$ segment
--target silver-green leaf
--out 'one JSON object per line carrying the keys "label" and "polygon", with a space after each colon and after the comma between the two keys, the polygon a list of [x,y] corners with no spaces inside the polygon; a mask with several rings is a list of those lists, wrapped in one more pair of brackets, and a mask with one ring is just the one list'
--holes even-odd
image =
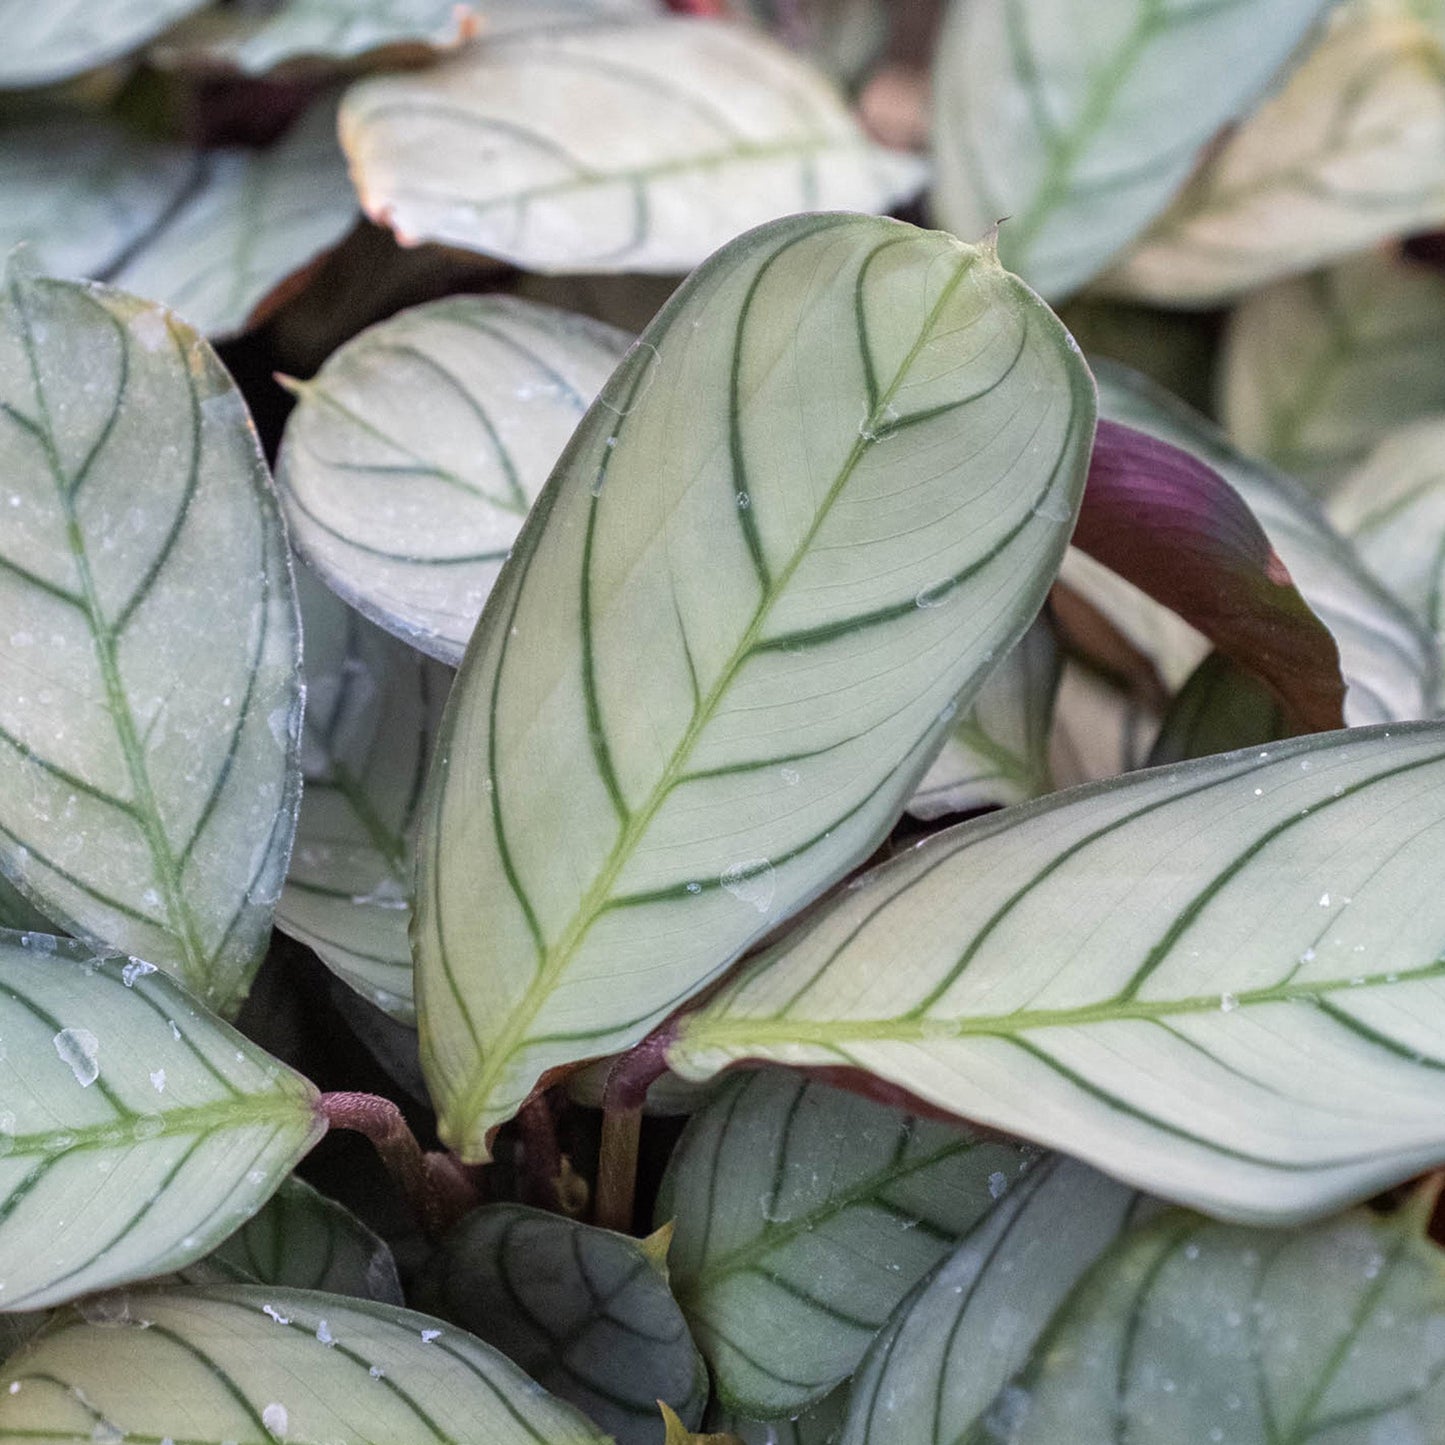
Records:
{"label": "silver-green leaf", "polygon": [[589,319],[509,297],[455,297],[417,307],[369,329],[335,352],[312,381],[292,384],[300,399],[289,420],[278,464],[278,482],[296,546],[331,587],[371,619],[407,643],[453,666],[459,662],[478,615],[526,515],[569,437],[631,342],[627,334]]}
{"label": "silver-green leaf", "polygon": [[986,1142],[956,1127],[920,1119],[803,1078],[767,1069],[732,1081],[690,1122],[669,1165],[657,1206],[657,1220],[676,1225],[669,1257],[673,1288],[712,1368],[716,1389],[724,1404],[751,1417],[792,1416],[820,1401],[853,1371],[873,1337],[909,1290],[1016,1185],[1034,1160],[1032,1152],[1014,1143]]}
{"label": "silver-green leaf", "polygon": [[300,780],[297,758],[302,705],[296,608],[282,522],[244,401],[217,357],[196,333],[164,309],[104,288],[28,278],[12,267],[0,305],[0,468],[6,532],[0,546],[0,668],[12,682],[0,697],[0,867],[43,912],[70,932],[139,956],[176,974],[215,1008],[238,1004],[266,946],[292,840]]}
{"label": "silver-green leaf", "polygon": [[199,1007],[166,976],[140,960],[96,957],[75,944],[37,935],[0,934],[0,1028],[9,1080],[0,1103],[0,1310],[30,1310],[184,1266],[205,1255],[257,1210],[325,1129],[311,1085]]}
{"label": "silver-green leaf", "polygon": [[1061,1148],[1134,1185],[1233,1219],[1294,1219],[1320,1214],[1445,1159],[1445,957],[1445,903],[1437,867],[1445,837],[1445,724],[1417,724],[1336,732],[1131,775],[957,826],[873,872],[684,1021],[667,1060],[686,1077],[705,1077],[741,1059],[859,1070],[969,1119]]}
{"label": "silver-green leaf", "polygon": [[738,238],[690,279],[641,338],[584,419],[527,522],[472,640],[446,715],[420,853],[414,934],[425,1065],[445,1140],[473,1160],[548,1072],[626,1048],[770,929],[867,855],[901,811],[955,709],[1034,616],[1057,564],[1081,494],[1093,423],[1093,383],[1056,319],[985,250],[883,219],[827,214],[787,219]]}
{"label": "silver-green leaf", "polygon": [[202,7],[206,0],[50,0],[40,5],[31,0],[0,0],[0,32],[6,39],[0,55],[0,88],[32,87],[57,82],[133,51],[178,19]]}

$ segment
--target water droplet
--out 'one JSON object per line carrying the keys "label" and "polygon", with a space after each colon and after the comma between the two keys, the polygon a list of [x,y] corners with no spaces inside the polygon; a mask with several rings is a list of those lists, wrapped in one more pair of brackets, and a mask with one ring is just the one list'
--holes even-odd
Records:
{"label": "water droplet", "polygon": [[995,1200],[999,1199],[1008,1189],[1008,1179],[1002,1171],[995,1171],[989,1175],[987,1182],[990,1197]]}
{"label": "water droplet", "polygon": [[138,978],[154,973],[158,970],[154,964],[136,958],[132,956],[122,968],[122,979],[124,986],[128,988],[132,987]]}
{"label": "water droplet", "polygon": [[762,858],[743,860],[731,864],[720,874],[719,882],[728,893],[765,915],[770,910],[776,891],[776,875],[770,860]]}
{"label": "water droplet", "polygon": [[157,1114],[145,1114],[137,1117],[132,1126],[132,1134],[137,1141],[143,1141],[156,1137],[165,1131],[165,1122],[164,1118]]}
{"label": "water droplet", "polygon": [[428,1328],[420,1330],[420,1336],[423,1343],[430,1343],[441,1337],[443,1331],[435,1328]]}
{"label": "water droplet", "polygon": [[371,1365],[368,1372],[371,1378],[378,1380],[384,1378],[385,1371],[377,1365]]}
{"label": "water droplet", "polygon": [[100,1072],[98,1061],[99,1041],[93,1033],[83,1028],[65,1028],[54,1036],[53,1043],[58,1056],[71,1070],[77,1082],[84,1088],[94,1083]]}
{"label": "water droplet", "polygon": [[270,1304],[264,1304],[261,1311],[269,1318],[275,1322],[282,1325],[289,1325],[291,1322],[289,1318],[284,1316]]}
{"label": "water droplet", "polygon": [[266,1405],[262,1412],[262,1424],[276,1439],[286,1440],[289,1429],[289,1414],[285,1406],[277,1402],[273,1402]]}
{"label": "water droplet", "polygon": [[334,1345],[335,1341],[329,1329],[327,1320],[323,1318],[318,1321],[315,1335],[319,1343],[328,1346]]}
{"label": "water droplet", "polygon": [[1046,494],[1033,504],[1032,510],[1034,515],[1049,521],[1062,522],[1072,521],[1075,511],[1067,499],[1051,492]]}
{"label": "water droplet", "polygon": [[737,507],[741,510],[746,510],[750,508],[751,504],[751,495],[746,491],[740,491],[735,494],[735,500]]}
{"label": "water droplet", "polygon": [[166,1072],[164,1067],[150,1072],[149,1077],[152,1086],[158,1094],[164,1093],[166,1085]]}
{"label": "water droplet", "polygon": [[1239,1007],[1239,1000],[1235,994],[1228,992],[1223,992],[1220,997],[1220,1008],[1221,1012],[1228,1013],[1233,1011]]}
{"label": "water droplet", "polygon": [[1300,954],[1299,961],[1302,963],[1311,963],[1316,957],[1316,950],[1312,947],[1308,947]]}
{"label": "water droplet", "polygon": [[930,609],[944,606],[956,596],[956,581],[950,578],[921,589],[915,595],[915,605],[920,609]]}
{"label": "water droplet", "polygon": [[797,770],[790,767],[785,766],[780,769],[780,774],[784,783],[788,786],[796,786],[800,781],[801,775]]}
{"label": "water droplet", "polygon": [[1327,892],[1323,892],[1318,901],[1320,907],[1328,908],[1330,905],[1330,894]]}

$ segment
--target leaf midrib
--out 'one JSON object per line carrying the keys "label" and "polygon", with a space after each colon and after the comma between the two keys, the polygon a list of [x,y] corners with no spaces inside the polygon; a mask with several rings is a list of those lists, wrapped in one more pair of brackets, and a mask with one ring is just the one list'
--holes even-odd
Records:
{"label": "leaf midrib", "polygon": [[775,602],[782,596],[837,500],[889,414],[892,399],[911,370],[943,312],[983,253],[959,245],[963,253],[957,268],[927,316],[915,342],[885,390],[879,393],[866,427],[862,428],[804,537],[762,594],[751,620],[706,695],[700,700],[686,729],[643,804],[627,818],[609,856],[554,947],[549,949],[525,994],[510,1014],[492,1049],[485,1054],[473,1082],[457,1092],[467,1133],[523,1041],[528,1031],[612,891],[613,885],[682,773],[684,765],[757,640]]}

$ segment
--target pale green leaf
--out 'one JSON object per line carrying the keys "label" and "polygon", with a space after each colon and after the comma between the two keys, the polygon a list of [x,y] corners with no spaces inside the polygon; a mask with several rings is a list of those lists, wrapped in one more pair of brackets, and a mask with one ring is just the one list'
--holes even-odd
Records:
{"label": "pale green leaf", "polygon": [[1231,134],[1194,181],[1121,264],[1100,281],[1104,290],[1177,304],[1215,305],[1269,280],[1308,270],[1395,236],[1428,229],[1445,219],[1445,28],[1412,15],[1410,0],[1387,0],[1383,3],[1339,6],[1323,40],[1275,94]]}
{"label": "pale green leaf", "polygon": [[531,270],[676,272],[690,269],[738,233],[775,217],[822,209],[885,210],[921,187],[924,169],[916,158],[884,150],[868,141],[827,79],[758,32],[720,22],[677,18],[522,35],[480,46],[427,72],[366,80],[352,87],[342,104],[341,135],[367,215],[391,227],[404,242],[432,240],[493,254]]}
{"label": "pale green leaf", "polygon": [[389,1305],[274,1287],[236,1285],[134,1292],[125,1301],[126,1319],[91,1323],[80,1309],[63,1314],[0,1370],[0,1439],[20,1441],[155,1442],[170,1438],[184,1445],[271,1445],[275,1441],[364,1441],[368,1445],[608,1445],[603,1436],[570,1407],[544,1393],[510,1362],[476,1339],[429,1317]]}
{"label": "pale green leaf", "polygon": [[195,332],[161,308],[103,288],[22,277],[12,268],[0,306],[0,467],[6,531],[0,547],[0,669],[11,682],[0,696],[0,866],[57,925],[169,969],[218,1008],[238,1004],[265,949],[291,843],[300,779],[297,757],[302,707],[295,602],[281,519],[245,404],[219,360]]}
{"label": "pale green leaf", "polygon": [[849,1390],[844,1385],[815,1407],[794,1418],[759,1421],[731,1413],[718,1407],[710,1408],[707,1418],[707,1427],[734,1436],[744,1445],[835,1445],[843,1419]]}
{"label": "pale green leaf", "polygon": [[45,0],[0,0],[0,32],[6,39],[0,54],[0,88],[30,87],[57,82],[133,51],[178,19],[200,8],[206,0]]}
{"label": "pale green leaf", "polygon": [[667,1059],[685,1077],[705,1077],[737,1060],[852,1068],[875,1075],[943,1109],[1071,1153],[1134,1185],[1235,1219],[1285,1219],[1322,1213],[1445,1159],[1445,958],[1445,897],[1438,880],[1445,837],[1445,724],[1407,724],[1321,735],[1142,773],[1053,797],[949,830],[869,875],[685,1021]]}
{"label": "pale green leaf", "polygon": [[165,975],[137,959],[95,957],[77,945],[36,935],[0,934],[0,1023],[6,1079],[0,1110],[0,1310],[29,1310],[184,1266],[209,1252],[260,1207],[325,1129],[311,1085],[199,1007]]}
{"label": "pale green leaf", "polygon": [[1005,806],[1039,796],[1052,789],[1047,753],[1054,703],[1062,663],[1055,638],[1047,624],[1038,620],[987,679],[972,706],[952,726],[943,747],[909,802],[908,811],[924,821],[988,806]]}
{"label": "pale green leaf", "polygon": [[507,297],[455,297],[408,310],[362,333],[334,354],[310,383],[294,384],[301,400],[288,421],[277,478],[297,548],[334,589],[372,620],[420,650],[455,666],[527,512],[577,424],[626,350],[631,338],[599,322]]}
{"label": "pale green leaf", "polygon": [[297,578],[303,618],[307,706],[301,754],[305,785],[289,872],[276,913],[277,926],[313,949],[327,966],[372,1003],[405,1023],[414,1020],[411,953],[408,937],[415,837],[421,795],[451,681],[451,672],[373,627],[303,570]]}
{"label": "pale green leaf", "polygon": [[1325,8],[1324,0],[1278,0],[1263,9],[1248,0],[954,0],[937,51],[935,79],[936,213],[943,224],[964,237],[980,236],[1001,219],[1000,244],[1003,260],[1046,296],[1066,295],[1090,280],[1164,208],[1215,131],[1249,106]]}
{"label": "pale green leaf", "polygon": [[1232,314],[1224,345],[1221,398],[1225,428],[1243,451],[1257,453],[1310,482],[1316,491],[1330,491],[1342,471],[1362,459],[1383,433],[1445,407],[1445,274],[1382,252],[1357,258],[1332,270],[1283,282],[1251,294]]}
{"label": "pale green leaf", "polygon": [[447,713],[420,852],[415,939],[426,1070],[446,1141],[469,1158],[484,1157],[488,1131],[515,1112],[545,1073],[626,1048],[760,937],[867,855],[894,822],[952,718],[993,658],[1021,636],[1054,572],[1081,494],[1093,422],[1093,385],[1057,320],[986,252],[885,219],[829,215],[789,218],[739,238],[691,278],[646,332],[583,421],[527,522],[471,644]]}
{"label": "pale green leaf", "polygon": [[888,1445],[930,1445],[936,1440],[982,1442],[1005,1438],[1013,1445],[1110,1445],[1123,1438],[1135,1445],[1177,1445],[1184,1441],[1315,1442],[1319,1445],[1395,1445],[1439,1439],[1445,1427],[1445,1276],[1439,1249],[1422,1237],[1411,1215],[1386,1218],[1360,1211],[1306,1230],[1250,1231],[1175,1212],[1124,1238],[1102,1261],[1060,1313],[1015,1384],[1003,1391],[995,1413],[1012,1427],[992,1434],[893,1434]]}
{"label": "pale green leaf", "polygon": [[912,1287],[1013,1188],[1034,1160],[1031,1152],[1016,1144],[983,1141],[956,1127],[915,1117],[796,1076],[767,1070],[736,1079],[690,1121],[665,1175],[656,1217],[676,1224],[669,1259],[673,1289],[711,1366],[718,1395],[730,1407],[754,1418],[793,1415],[818,1402],[852,1372],[877,1331]]}
{"label": "pale green leaf", "polygon": [[[1008,1440],[1020,1401],[1003,1388],[1027,1362],[1054,1314],[1092,1264],[1148,1206],[1148,1201],[1086,1167],[1055,1155],[1035,1167],[1014,1192],[961,1243],[899,1309],[876,1340],[855,1377],[838,1445],[973,1445]],[[1053,1444],[1084,1445],[1080,1437],[1067,1429]],[[1205,1436],[1180,1436],[1176,1445],[1203,1445]]]}
{"label": "pale green leaf", "polygon": [[395,1262],[388,1246],[339,1203],[323,1195],[293,1176],[285,1181],[264,1207],[214,1252],[180,1274],[185,1281],[198,1284],[240,1282],[328,1292],[394,1304],[404,1302]]}
{"label": "pale green leaf", "polygon": [[1268,743],[1282,737],[1287,731],[1281,707],[1265,685],[1219,653],[1211,653],[1187,680],[1167,709],[1149,754],[1149,765],[1155,766]]}
{"label": "pale green leaf", "polygon": [[545,1388],[574,1405],[622,1445],[662,1445],[664,1429],[656,1404],[665,1400],[690,1427],[699,1424],[708,1392],[706,1370],[666,1282],[638,1240],[522,1206],[507,1204],[476,1209],[445,1238],[416,1283],[415,1298],[420,1307],[464,1326],[507,1356]]}
{"label": "pale green leaf", "polygon": [[1222,473],[1250,507],[1307,603],[1334,635],[1348,689],[1344,714],[1351,725],[1428,716],[1432,709],[1437,667],[1433,641],[1372,575],[1347,541],[1329,524],[1318,504],[1297,481],[1239,453],[1212,425],[1173,398],[1116,365],[1095,363],[1103,415],[1163,438],[1199,456]]}

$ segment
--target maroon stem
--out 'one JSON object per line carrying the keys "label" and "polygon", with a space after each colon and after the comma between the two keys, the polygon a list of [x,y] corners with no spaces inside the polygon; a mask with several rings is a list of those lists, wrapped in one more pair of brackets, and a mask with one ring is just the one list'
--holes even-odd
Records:
{"label": "maroon stem", "polygon": [[559,1186],[562,1170],[562,1159],[551,1109],[545,1094],[538,1094],[529,1099],[518,1113],[517,1122],[523,1153],[523,1188],[528,1203],[555,1212],[561,1209]]}

